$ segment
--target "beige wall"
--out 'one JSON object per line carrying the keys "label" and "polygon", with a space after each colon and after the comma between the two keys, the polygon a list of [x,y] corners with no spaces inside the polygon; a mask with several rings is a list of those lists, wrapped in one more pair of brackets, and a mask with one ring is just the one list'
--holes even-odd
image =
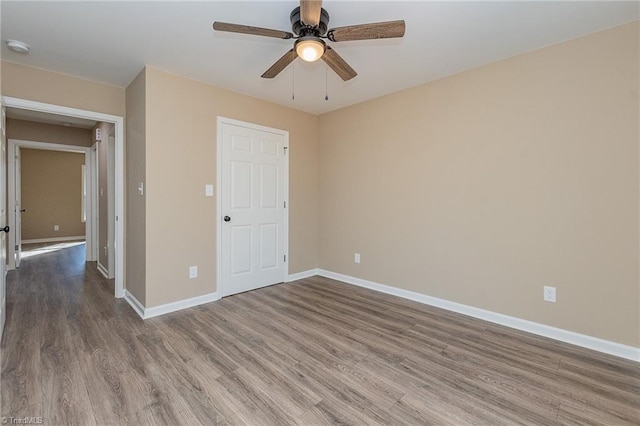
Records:
{"label": "beige wall", "polygon": [[1,65],[2,69],[2,94],[6,96],[65,106],[121,116],[125,116],[125,89],[94,82],[58,73],[2,61]]}
{"label": "beige wall", "polygon": [[[85,236],[85,223],[81,221],[81,168],[85,160],[85,154],[31,149],[21,149],[22,207],[27,210],[22,216],[22,240],[79,236]],[[59,231],[54,231],[54,225],[59,225]]]}
{"label": "beige wall", "polygon": [[[139,196],[137,192],[137,186],[139,182],[145,182],[145,168],[146,158],[145,154],[146,132],[146,71],[142,70],[126,90],[126,147],[125,157],[126,178],[125,195],[126,199],[125,244],[125,287],[137,300],[146,306],[146,202],[145,197]],[[167,236],[172,235],[166,231]]]}
{"label": "beige wall", "polygon": [[[633,23],[519,56],[325,115],[320,117],[320,261],[321,268],[629,345],[640,346],[639,263],[639,111],[638,107],[639,67],[638,23]],[[557,304],[545,303],[542,299],[543,285],[557,286]],[[354,264],[354,252],[362,253],[362,264]]]}
{"label": "beige wall", "polygon": [[[216,116],[222,116],[289,131],[290,139],[290,202],[289,271],[294,274],[317,266],[317,209],[318,205],[317,144],[318,129],[316,116],[294,110],[167,73],[148,67],[146,71],[146,212],[146,260],[146,306],[151,307],[216,291],[216,197],[204,197],[204,184],[216,182]],[[198,265],[199,278],[188,279],[189,265]]]}
{"label": "beige wall", "polygon": [[67,127],[59,125],[41,123],[24,120],[12,119],[7,119],[7,139],[13,139],[52,143],[88,147],[92,145],[91,130],[72,127]]}

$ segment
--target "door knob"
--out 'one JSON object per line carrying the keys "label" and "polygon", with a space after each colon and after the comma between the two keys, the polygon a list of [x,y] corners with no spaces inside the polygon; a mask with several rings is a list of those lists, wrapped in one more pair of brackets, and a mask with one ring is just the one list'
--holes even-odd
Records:
{"label": "door knob", "polygon": [[22,213],[26,212],[26,209],[21,209],[20,212]]}
{"label": "door knob", "polygon": [[10,229],[10,228],[7,224],[4,228],[0,228],[0,231],[4,231],[5,233],[9,233]]}
{"label": "door knob", "polygon": [[228,216],[224,216],[223,220],[226,222],[228,222],[232,219]]}

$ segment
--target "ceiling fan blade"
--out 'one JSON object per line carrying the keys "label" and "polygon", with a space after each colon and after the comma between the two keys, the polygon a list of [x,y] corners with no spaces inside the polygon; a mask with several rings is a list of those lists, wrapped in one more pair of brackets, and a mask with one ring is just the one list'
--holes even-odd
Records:
{"label": "ceiling fan blade", "polygon": [[343,81],[347,81],[355,77],[357,74],[345,60],[333,49],[328,45],[324,54],[322,58],[327,65],[343,79]]}
{"label": "ceiling fan blade", "polygon": [[304,24],[314,27],[320,23],[320,17],[321,13],[322,1],[320,0],[301,0],[300,3],[301,19]]}
{"label": "ceiling fan blade", "polygon": [[263,73],[262,78],[274,78],[282,71],[292,62],[297,58],[297,54],[295,49],[291,49],[286,53],[271,66],[268,70]]}
{"label": "ceiling fan blade", "polygon": [[340,27],[329,30],[327,34],[328,39],[335,42],[373,39],[396,38],[403,37],[405,33],[405,20],[398,20],[396,21],[391,21],[358,25]]}
{"label": "ceiling fan blade", "polygon": [[291,39],[294,35],[289,32],[264,28],[250,26],[244,25],[220,22],[213,22],[213,30],[220,31],[238,33],[285,39]]}

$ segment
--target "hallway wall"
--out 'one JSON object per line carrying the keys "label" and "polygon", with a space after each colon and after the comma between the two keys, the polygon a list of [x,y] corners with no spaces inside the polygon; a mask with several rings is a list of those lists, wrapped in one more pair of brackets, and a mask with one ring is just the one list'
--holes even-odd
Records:
{"label": "hallway wall", "polygon": [[67,127],[60,125],[42,123],[25,120],[7,118],[6,127],[7,139],[14,139],[50,143],[88,147],[92,145],[91,134],[91,130],[74,127]]}
{"label": "hallway wall", "polygon": [[[22,206],[26,211],[22,216],[22,241],[50,238],[85,237],[85,224],[81,219],[81,195],[82,187],[81,172],[85,159],[85,154],[31,149],[21,149],[22,177]],[[60,228],[57,232],[53,229],[56,225]]]}

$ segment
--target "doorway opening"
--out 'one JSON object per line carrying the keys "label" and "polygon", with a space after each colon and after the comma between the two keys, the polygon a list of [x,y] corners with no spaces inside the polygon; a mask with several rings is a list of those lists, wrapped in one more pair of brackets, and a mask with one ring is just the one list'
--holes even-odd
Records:
{"label": "doorway opening", "polygon": [[51,143],[8,139],[8,222],[13,231],[8,236],[7,265],[9,271],[20,267],[23,243],[30,244],[37,244],[69,241],[86,240],[86,261],[94,261],[92,248],[95,243],[94,225],[92,221],[96,219],[95,209],[91,202],[92,188],[91,182],[95,180],[95,169],[92,165],[93,154],[91,148]]}
{"label": "doorway opening", "polygon": [[[115,297],[124,297],[124,149],[124,121],[123,117],[15,98],[5,97],[4,102],[6,108],[28,112],[32,114],[52,114],[58,116],[104,123],[111,126],[111,130],[104,131],[102,139],[105,149],[104,159],[107,166],[113,168],[113,172],[103,188],[104,198],[111,198],[105,214],[111,215],[108,226],[112,237],[103,239],[104,244],[100,248],[99,227],[97,222],[99,190],[98,173],[99,162],[97,147],[57,146],[58,150],[74,152],[83,152],[85,156],[86,191],[84,195],[87,199],[85,203],[86,209],[86,261],[98,261],[105,247],[113,253],[109,256],[103,256],[102,268],[97,269],[105,276],[115,279]],[[55,144],[13,140],[9,139],[8,166],[15,172],[16,160],[10,148],[23,147],[51,150]],[[8,214],[15,221],[21,212],[14,194],[9,196]],[[16,244],[9,241],[9,260],[10,266],[15,265],[16,255],[15,251]],[[15,185],[9,184],[9,191],[15,190]],[[107,197],[111,188],[112,197]],[[8,175],[11,179],[11,169]]]}

